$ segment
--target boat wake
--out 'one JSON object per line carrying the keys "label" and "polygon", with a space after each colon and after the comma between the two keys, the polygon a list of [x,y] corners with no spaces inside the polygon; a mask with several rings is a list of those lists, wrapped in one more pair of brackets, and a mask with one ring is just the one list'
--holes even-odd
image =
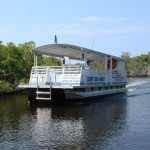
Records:
{"label": "boat wake", "polygon": [[129,92],[134,91],[138,90],[137,89],[137,86],[139,86],[148,82],[150,82],[150,80],[134,80],[136,81],[128,82],[130,83],[126,86]]}
{"label": "boat wake", "polygon": [[128,86],[127,84],[128,87],[140,85],[148,82],[149,81],[143,80],[145,81],[137,81],[130,83],[129,84]]}
{"label": "boat wake", "polygon": [[129,92],[137,90],[135,89],[137,88],[132,88],[128,87],[130,88],[127,87],[127,89]]}
{"label": "boat wake", "polygon": [[126,97],[134,97],[146,95],[150,95],[150,92],[144,92],[146,93],[135,94],[129,95]]}

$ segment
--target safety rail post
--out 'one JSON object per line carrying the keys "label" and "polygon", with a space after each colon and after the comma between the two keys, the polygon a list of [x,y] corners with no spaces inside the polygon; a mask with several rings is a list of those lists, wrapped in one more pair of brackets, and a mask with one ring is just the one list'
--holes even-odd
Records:
{"label": "safety rail post", "polygon": [[110,76],[110,83],[112,86],[112,57],[110,57],[110,70],[109,68],[110,72],[109,74]]}
{"label": "safety rail post", "polygon": [[105,57],[105,83],[107,86],[108,82],[108,76],[107,78],[108,73],[108,69],[107,71],[108,67],[107,69],[107,63],[108,59],[106,55]]}
{"label": "safety rail post", "polygon": [[85,68],[85,66],[83,70],[84,76],[84,85],[87,85],[86,75],[87,76]]}
{"label": "safety rail post", "polygon": [[[38,84],[38,73],[36,69],[37,81],[37,90],[38,92],[38,87],[39,89]],[[37,97],[38,97],[38,93],[37,93]]]}
{"label": "safety rail post", "polygon": [[51,72],[49,72],[49,74],[50,80],[49,78],[50,82],[50,101],[51,99]]}

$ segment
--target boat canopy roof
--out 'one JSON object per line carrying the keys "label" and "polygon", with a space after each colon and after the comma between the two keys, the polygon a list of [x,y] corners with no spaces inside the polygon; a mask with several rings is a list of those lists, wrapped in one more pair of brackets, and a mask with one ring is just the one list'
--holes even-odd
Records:
{"label": "boat canopy roof", "polygon": [[105,56],[111,57],[122,60],[124,59],[118,57],[103,53],[89,49],[86,48],[73,45],[65,44],[48,44],[50,45],[45,45],[38,47],[34,49],[33,50],[33,54],[38,55],[44,55],[58,57],[64,58],[65,57],[69,57],[71,59],[79,60],[83,60],[82,55],[83,52],[87,52],[87,59],[91,61],[104,61]]}

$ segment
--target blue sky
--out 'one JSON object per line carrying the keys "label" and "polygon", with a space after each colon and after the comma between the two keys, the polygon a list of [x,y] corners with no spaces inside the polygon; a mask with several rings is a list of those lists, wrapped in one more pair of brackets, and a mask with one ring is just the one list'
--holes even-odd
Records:
{"label": "blue sky", "polygon": [[93,44],[93,49],[99,51],[117,56],[121,56],[122,52],[130,52],[131,56],[135,56],[148,53],[150,50],[150,0],[58,0],[0,0],[0,40],[5,44],[9,42],[12,42],[16,44],[22,43],[30,41],[35,41],[36,46],[53,43],[54,41],[54,36],[56,33],[59,43],[63,43],[76,45],[88,48],[92,48]]}

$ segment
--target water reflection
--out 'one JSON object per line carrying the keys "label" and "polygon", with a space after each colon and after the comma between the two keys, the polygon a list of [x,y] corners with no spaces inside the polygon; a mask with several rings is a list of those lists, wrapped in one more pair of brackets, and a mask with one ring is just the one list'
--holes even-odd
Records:
{"label": "water reflection", "polygon": [[117,134],[123,130],[126,123],[125,119],[126,113],[126,100],[124,96],[121,98],[116,96],[106,101],[105,100],[101,102],[92,104],[72,105],[50,106],[48,107],[30,106],[30,112],[35,115],[33,123],[32,121],[32,134],[35,144],[42,147],[42,146],[46,145],[49,147],[56,149],[67,149],[88,148],[90,149],[95,147],[100,141],[103,142],[107,138],[112,135]]}
{"label": "water reflection", "polygon": [[9,95],[11,96],[6,96],[0,97],[0,149],[17,149],[23,146],[19,143],[21,143],[21,138],[22,140],[25,136],[24,137],[22,136],[26,134],[25,133],[22,129],[24,124],[23,123],[24,119],[25,120],[23,116],[27,114],[28,108],[28,107],[25,100],[26,100],[24,96],[16,95]]}
{"label": "water reflection", "polygon": [[93,149],[98,145],[102,146],[106,139],[110,138],[110,137],[121,133],[124,129],[126,125],[126,109],[127,105],[126,96],[122,95],[106,98],[101,102],[85,104],[65,105],[31,105],[27,103],[27,97],[24,95],[14,95],[6,97],[1,97],[0,100],[0,149],[38,149]]}

